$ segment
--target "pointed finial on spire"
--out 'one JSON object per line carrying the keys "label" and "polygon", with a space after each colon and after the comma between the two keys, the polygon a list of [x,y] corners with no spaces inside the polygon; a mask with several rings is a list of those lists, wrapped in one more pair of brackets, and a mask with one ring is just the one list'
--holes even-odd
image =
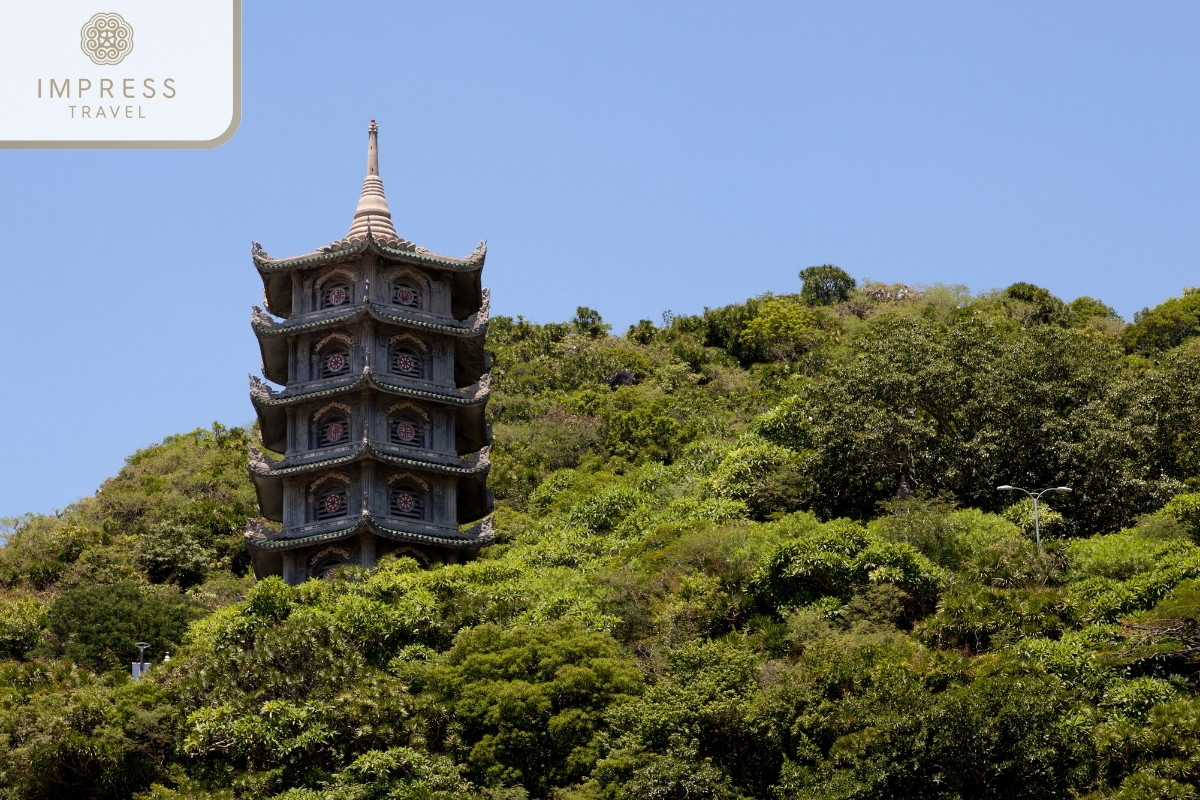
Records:
{"label": "pointed finial on spire", "polygon": [[375,120],[371,120],[368,130],[369,135],[368,146],[368,153],[367,176],[379,176],[378,159],[378,127]]}
{"label": "pointed finial on spire", "polygon": [[373,119],[368,128],[368,154],[367,175],[364,180],[361,195],[347,239],[360,239],[369,236],[378,241],[390,241],[399,239],[391,221],[391,217],[385,197],[382,180],[379,176],[378,159],[378,126]]}

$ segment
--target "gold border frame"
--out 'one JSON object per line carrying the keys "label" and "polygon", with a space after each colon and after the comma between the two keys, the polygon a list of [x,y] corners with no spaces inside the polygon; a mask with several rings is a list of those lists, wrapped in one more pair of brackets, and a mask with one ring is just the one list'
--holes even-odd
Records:
{"label": "gold border frame", "polygon": [[230,125],[220,136],[210,140],[123,140],[104,141],[82,140],[31,140],[27,141],[9,140],[0,140],[0,149],[212,149],[223,145],[233,137],[240,125],[242,114],[242,0],[233,0],[233,118]]}

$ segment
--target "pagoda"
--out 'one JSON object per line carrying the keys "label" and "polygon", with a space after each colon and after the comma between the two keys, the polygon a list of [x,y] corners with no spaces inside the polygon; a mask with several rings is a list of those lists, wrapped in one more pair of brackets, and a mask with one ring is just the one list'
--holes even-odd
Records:
{"label": "pagoda", "polygon": [[261,350],[263,376],[280,390],[251,375],[249,392],[259,420],[262,446],[282,456],[272,460],[253,447],[249,465],[263,519],[251,522],[246,537],[257,578],[279,574],[289,585],[324,576],[343,564],[370,566],[386,553],[411,556],[424,565],[465,562],[493,541],[487,483],[491,434],[484,413],[489,394],[489,355],[484,348],[488,314],[488,291],[480,283],[487,248],[484,241],[465,259],[436,255],[397,236],[378,171],[378,128],[373,120],[368,129],[367,173],[348,236],[314,252],[276,260],[254,242],[251,257],[263,281],[266,312],[255,305],[251,323]]}

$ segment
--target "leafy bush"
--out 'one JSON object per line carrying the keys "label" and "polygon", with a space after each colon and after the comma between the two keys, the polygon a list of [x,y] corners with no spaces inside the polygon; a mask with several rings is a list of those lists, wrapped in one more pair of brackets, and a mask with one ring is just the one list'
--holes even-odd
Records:
{"label": "leafy bush", "polygon": [[182,596],[166,592],[150,592],[133,582],[128,581],[105,586],[72,589],[62,594],[49,608],[47,629],[56,637],[51,648],[57,653],[97,671],[119,668],[137,659],[139,651],[133,645],[140,640],[152,644],[151,656],[177,649],[189,622],[200,614],[198,609]]}
{"label": "leafy bush", "polygon": [[35,598],[27,596],[14,598],[6,602],[0,602],[0,658],[20,659],[38,644],[42,631],[46,625],[46,607]]}
{"label": "leafy bush", "polygon": [[[427,569],[404,557],[294,586],[246,577],[245,518],[257,510],[245,463],[253,432],[214,425],[139,451],[98,493],[56,514],[4,521],[0,561],[0,693],[0,797],[250,798],[517,798],[1110,797],[1197,796],[1200,551],[1194,485],[1200,472],[1200,354],[1187,331],[1164,334],[1192,294],[1139,317],[1130,333],[1103,303],[1084,297],[1067,305],[1030,283],[974,297],[962,286],[855,285],[840,269],[818,268],[801,291],[636,325],[616,339],[599,313],[581,306],[571,321],[543,324],[500,316],[490,322],[497,543],[472,562]],[[1029,509],[994,488],[1003,483],[1074,486],[1042,517],[1051,536],[1040,551],[1031,540]],[[125,672],[139,638],[175,656],[135,684]]]}
{"label": "leafy bush", "polygon": [[504,629],[489,625],[462,632],[446,656],[424,673],[422,683],[445,705],[446,713],[458,721],[458,730],[443,745],[468,766],[470,775],[483,786],[522,786],[534,796],[546,796],[552,787],[569,785],[587,777],[600,754],[600,736],[606,726],[605,715],[609,708],[642,693],[642,674],[608,635],[588,632],[572,623]]}
{"label": "leafy bush", "polygon": [[813,305],[827,305],[848,300],[851,292],[856,286],[856,281],[843,270],[835,266],[827,264],[807,268],[798,273],[802,283],[801,298],[806,302]]}
{"label": "leafy bush", "polygon": [[1182,296],[1169,299],[1152,309],[1144,309],[1135,315],[1134,323],[1124,330],[1122,339],[1128,352],[1142,353],[1168,350],[1181,344],[1187,339],[1200,334],[1200,289],[1186,287]]}
{"label": "leafy bush", "polygon": [[929,602],[935,599],[943,579],[939,570],[910,545],[890,542],[871,534],[867,529],[847,520],[839,520],[818,526],[804,519],[775,523],[785,528],[798,528],[795,537],[782,542],[766,561],[755,581],[759,588],[770,595],[775,603],[785,608],[807,605],[828,596],[845,598],[861,587],[871,584],[888,583],[896,585],[913,597]]}

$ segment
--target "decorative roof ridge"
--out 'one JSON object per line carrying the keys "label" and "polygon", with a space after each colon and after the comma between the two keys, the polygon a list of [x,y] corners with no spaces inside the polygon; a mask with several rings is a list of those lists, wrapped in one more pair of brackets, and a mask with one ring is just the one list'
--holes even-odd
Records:
{"label": "decorative roof ridge", "polygon": [[471,328],[477,328],[486,326],[489,322],[490,306],[490,288],[484,287],[481,293],[481,304],[479,310],[474,313],[465,319],[462,324]]}
{"label": "decorative roof ridge", "polygon": [[[319,319],[291,318],[278,322],[266,314],[256,313],[252,316],[252,327],[256,332],[265,335],[282,335],[326,326],[340,325],[355,321],[358,318],[370,313],[367,303],[360,303],[348,307],[345,311],[332,313]],[[254,306],[255,311],[259,311],[258,307]]]}
{"label": "decorative roof ridge", "polygon": [[250,394],[252,399],[269,400],[274,398],[275,393],[266,382],[252,373],[248,375],[250,383]]}
{"label": "decorative roof ridge", "polygon": [[280,462],[269,458],[254,444],[247,444],[249,459],[248,465],[251,472],[270,472],[273,467]]}
{"label": "decorative roof ridge", "polygon": [[472,401],[485,397],[490,394],[490,382],[491,376],[490,372],[484,374],[480,379],[465,389],[446,390],[442,392],[431,391],[407,386],[403,384],[392,383],[393,377],[375,373],[370,376],[372,385],[378,388],[387,390],[400,389],[416,394],[440,396],[450,399]]}
{"label": "decorative roof ridge", "polygon": [[305,391],[291,392],[288,388],[281,392],[274,392],[266,382],[250,374],[251,384],[250,397],[255,406],[270,405],[282,405],[305,402],[339,393],[347,393],[359,390],[365,383],[380,391],[407,396],[412,396],[436,402],[449,402],[457,405],[472,406],[485,401],[490,394],[490,372],[465,390],[454,390],[434,391],[408,386],[401,383],[392,383],[391,379],[365,367],[362,372],[351,381]]}
{"label": "decorative roof ridge", "polygon": [[370,313],[373,318],[383,323],[410,325],[415,327],[429,329],[466,337],[473,337],[485,335],[488,325],[486,311],[482,321],[475,323],[475,314],[461,322],[457,321],[433,322],[414,317],[405,312],[396,312],[382,308],[376,303],[372,301],[366,301],[371,309]]}
{"label": "decorative roof ridge", "polygon": [[490,539],[494,539],[494,514],[489,514],[464,532],[467,536]]}
{"label": "decorative roof ridge", "polygon": [[318,248],[313,252],[322,253],[333,253],[353,247],[367,244],[369,239],[371,243],[380,244],[385,244],[389,247],[416,253],[428,251],[415,245],[410,241],[398,236],[392,237],[386,235],[378,236],[370,228],[368,222],[368,229],[365,234],[356,235],[352,237],[347,237]]}
{"label": "decorative roof ridge", "polygon": [[491,373],[490,371],[481,376],[479,380],[463,391],[463,394],[473,398],[478,398],[484,396],[490,395],[490,389]]}
{"label": "decorative roof ridge", "polygon": [[247,530],[244,535],[247,539],[253,538],[265,540],[277,535],[280,532],[275,530],[269,525],[269,521],[262,517],[253,518],[247,519]]}
{"label": "decorative roof ridge", "polygon": [[329,529],[312,535],[289,538],[273,531],[263,523],[256,520],[249,521],[244,536],[247,545],[257,550],[281,550],[292,549],[332,539],[350,538],[364,528],[369,528],[388,539],[421,542],[438,546],[471,549],[487,546],[494,541],[492,515],[488,515],[466,531],[427,533],[420,533],[404,529],[408,527],[435,528],[434,526],[399,521],[369,513],[358,517],[347,517],[347,524],[333,526]]}
{"label": "decorative roof ridge", "polygon": [[291,538],[285,536],[282,531],[275,531],[257,520],[248,521],[247,529],[243,536],[248,545],[257,549],[286,549],[314,541],[320,541],[335,537],[340,538],[348,537],[358,532],[365,522],[362,518],[348,517],[344,523],[330,523],[328,529],[316,535]]}
{"label": "decorative roof ridge", "polygon": [[421,457],[417,454],[407,457],[382,451],[364,435],[364,439],[352,450],[324,459],[319,458],[295,464],[286,464],[287,459],[271,460],[254,446],[249,444],[249,468],[252,474],[262,477],[279,477],[315,471],[356,462],[366,457],[400,466],[409,466],[449,475],[470,476],[482,474],[490,471],[490,444],[468,458],[460,459],[458,465]]}
{"label": "decorative roof ridge", "polygon": [[488,466],[490,469],[490,458],[491,444],[487,444],[467,460],[473,460],[475,466]]}
{"label": "decorative roof ridge", "polygon": [[[484,519],[465,531],[459,530],[447,536],[438,537],[441,541],[452,546],[469,547],[490,544],[494,536],[491,521],[491,513]],[[400,526],[413,524],[373,514],[369,518],[372,527],[386,532],[413,535]]]}
{"label": "decorative roof ridge", "polygon": [[259,271],[278,271],[324,263],[333,263],[343,258],[356,256],[368,251],[387,257],[434,265],[441,268],[471,271],[482,269],[486,255],[486,240],[482,241],[471,254],[464,258],[460,258],[432,253],[426,249],[401,240],[395,245],[377,240],[373,235],[354,239],[341,239],[312,252],[292,257],[276,259],[268,255],[256,241],[252,250],[252,260]]}
{"label": "decorative roof ridge", "polygon": [[252,307],[252,323],[256,323],[273,327],[276,323],[273,317],[265,312],[259,305],[255,304]]}
{"label": "decorative roof ridge", "polygon": [[486,240],[482,240],[467,257],[457,257],[434,253],[425,248],[414,246],[412,250],[407,252],[397,249],[393,249],[392,245],[372,239],[373,249],[381,255],[393,255],[403,257],[408,255],[425,257],[425,259],[451,262],[461,265],[477,265],[481,267],[486,257]]}

